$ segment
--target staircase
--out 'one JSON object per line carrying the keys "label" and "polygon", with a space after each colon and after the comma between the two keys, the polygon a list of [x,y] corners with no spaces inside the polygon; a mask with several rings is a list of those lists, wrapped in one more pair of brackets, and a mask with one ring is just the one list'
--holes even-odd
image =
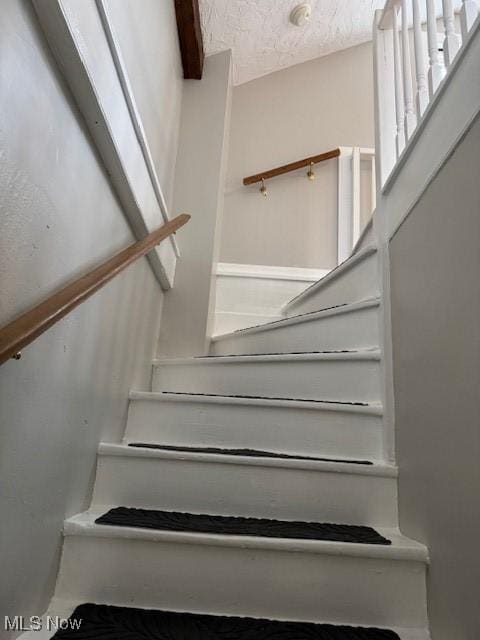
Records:
{"label": "staircase", "polygon": [[[208,357],[154,361],[151,392],[132,392],[124,442],[100,444],[95,488],[90,509],[66,520],[64,548],[52,612],[69,612],[83,602],[134,608],[80,607],[96,620],[129,620],[128,624],[146,624],[141,609],[186,613],[179,616],[149,612],[160,629],[167,624],[194,625],[189,638],[220,638],[211,626],[225,623],[238,630],[227,638],[397,638],[415,640],[428,638],[426,612],[425,573],[428,559],[426,547],[401,535],[397,519],[397,469],[385,456],[382,399],[382,356],[379,335],[381,305],[377,249],[368,235],[349,259],[286,305],[284,319],[215,338]],[[286,626],[279,621],[313,623]],[[173,632],[168,638],[185,638]]]}

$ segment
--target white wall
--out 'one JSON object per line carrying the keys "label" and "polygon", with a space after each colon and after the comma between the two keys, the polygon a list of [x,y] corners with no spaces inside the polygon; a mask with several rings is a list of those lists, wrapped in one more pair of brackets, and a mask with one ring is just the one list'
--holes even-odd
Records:
{"label": "white wall", "polygon": [[[119,440],[124,426],[129,388],[147,388],[161,310],[162,291],[146,259],[141,260],[24,350],[21,360],[6,363],[0,369],[0,510],[2,517],[0,548],[0,609],[3,615],[40,615],[47,606],[54,587],[59,557],[63,519],[87,506],[95,469],[96,449],[100,437]],[[6,322],[62,285],[134,240],[132,234],[97,153],[48,48],[29,0],[4,0],[0,17],[0,206],[2,230],[0,236],[0,325]],[[162,69],[176,87],[178,63]],[[172,24],[157,23],[159,43],[164,29],[173,29]],[[142,8],[158,3],[142,1]]]}
{"label": "white wall", "polygon": [[258,265],[250,265],[227,263],[219,263],[217,267],[216,284],[216,301],[214,335],[219,335],[250,326],[282,318],[282,307],[289,301],[314,282],[329,272],[325,270],[287,268]]}
{"label": "white wall", "polygon": [[215,274],[218,257],[228,145],[228,137],[231,100],[231,52],[227,51],[205,58],[202,81],[190,80],[185,82],[182,108],[181,129],[175,179],[174,206],[176,211],[189,213],[193,217],[178,238],[182,257],[177,266],[174,288],[166,294],[159,344],[159,354],[166,356],[184,356],[204,354],[208,348],[209,339],[213,331],[215,300]]}
{"label": "white wall", "polygon": [[107,10],[120,45],[123,57],[149,144],[155,165],[169,209],[172,205],[174,176],[179,131],[183,82],[183,73],[179,50],[174,3],[154,0],[144,0],[140,3],[136,0],[105,0]]}
{"label": "white wall", "polygon": [[308,181],[303,170],[273,179],[267,183],[269,194],[265,199],[257,192],[260,185],[242,186],[243,177],[340,146],[374,147],[373,104],[373,67],[371,42],[277,72],[234,88],[233,95],[230,146],[220,260],[226,262],[329,269],[335,265],[337,256],[336,179],[336,161],[332,160],[316,166],[317,179],[313,183]]}
{"label": "white wall", "polygon": [[480,293],[479,284],[480,262],[480,190],[478,176],[478,154],[480,147],[480,121],[477,115],[476,122],[390,241],[395,403],[396,407],[396,449],[399,468],[399,495],[400,525],[404,533],[428,545],[431,562],[428,574],[428,605],[432,637],[436,640],[472,640],[479,636],[478,587],[480,580],[480,512],[479,505],[480,465],[479,391],[480,387]]}

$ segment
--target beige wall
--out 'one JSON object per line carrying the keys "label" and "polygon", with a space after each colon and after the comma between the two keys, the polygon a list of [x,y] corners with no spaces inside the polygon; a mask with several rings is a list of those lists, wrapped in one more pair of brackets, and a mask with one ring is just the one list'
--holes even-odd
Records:
{"label": "beige wall", "polygon": [[215,273],[218,256],[225,183],[229,125],[231,106],[231,51],[227,51],[206,57],[202,80],[185,81],[178,155],[175,175],[174,200],[175,211],[191,213],[192,218],[178,237],[181,257],[177,264],[174,287],[166,294],[158,350],[162,356],[178,356],[203,355],[207,351],[214,324],[215,290]]}
{"label": "beige wall", "polygon": [[[143,258],[24,350],[21,360],[6,362],[0,369],[0,568],[0,611],[2,615],[41,615],[48,605],[55,583],[62,540],[61,533],[64,519],[88,506],[99,439],[120,440],[125,425],[129,389],[148,389],[163,295],[147,261]],[[48,48],[29,0],[3,0],[0,18],[0,212],[0,326],[59,287],[134,240],[102,164]],[[150,24],[161,41],[163,31],[176,29],[174,20]],[[159,56],[155,73],[171,76],[180,67],[163,65]],[[143,8],[157,0],[142,1]]]}
{"label": "beige wall", "polygon": [[480,143],[480,120],[475,124],[391,241],[391,282],[396,420],[396,447],[399,470],[399,497],[400,521],[402,532],[428,545],[431,561],[428,576],[429,615],[433,639],[438,640],[476,640],[480,632],[478,601],[480,578],[480,499],[480,416],[479,401],[480,379],[480,190],[478,166]]}
{"label": "beige wall", "polygon": [[268,183],[269,197],[263,198],[258,192],[259,184],[247,188],[242,185],[242,177],[340,146],[374,147],[373,107],[372,46],[368,43],[277,72],[234,88],[233,97],[228,173],[220,261],[225,262],[320,268],[329,268],[336,264],[337,231],[336,208],[336,161],[330,161],[316,167],[317,181],[308,181],[303,170],[277,178]]}

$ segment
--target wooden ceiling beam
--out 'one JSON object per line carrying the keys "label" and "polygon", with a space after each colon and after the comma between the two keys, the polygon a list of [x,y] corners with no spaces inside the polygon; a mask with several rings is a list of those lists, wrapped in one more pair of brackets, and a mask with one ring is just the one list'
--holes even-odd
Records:
{"label": "wooden ceiling beam", "polygon": [[175,0],[176,19],[184,74],[184,79],[201,79],[203,71],[204,55],[199,6],[199,0]]}

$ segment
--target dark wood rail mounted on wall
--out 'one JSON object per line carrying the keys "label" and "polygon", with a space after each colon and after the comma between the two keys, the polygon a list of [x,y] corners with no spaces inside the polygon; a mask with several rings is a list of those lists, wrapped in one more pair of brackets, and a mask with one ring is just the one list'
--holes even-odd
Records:
{"label": "dark wood rail mounted on wall", "polygon": [[341,153],[339,148],[313,156],[273,169],[244,178],[242,183],[245,185],[250,185],[265,180],[305,167],[338,157]]}
{"label": "dark wood rail mounted on wall", "polygon": [[191,216],[187,214],[181,214],[141,240],[132,244],[85,275],[70,283],[30,310],[24,313],[0,329],[0,364],[15,356],[23,348],[29,344],[54,324],[106,284],[133,262],[145,255],[163,240],[187,223]]}

